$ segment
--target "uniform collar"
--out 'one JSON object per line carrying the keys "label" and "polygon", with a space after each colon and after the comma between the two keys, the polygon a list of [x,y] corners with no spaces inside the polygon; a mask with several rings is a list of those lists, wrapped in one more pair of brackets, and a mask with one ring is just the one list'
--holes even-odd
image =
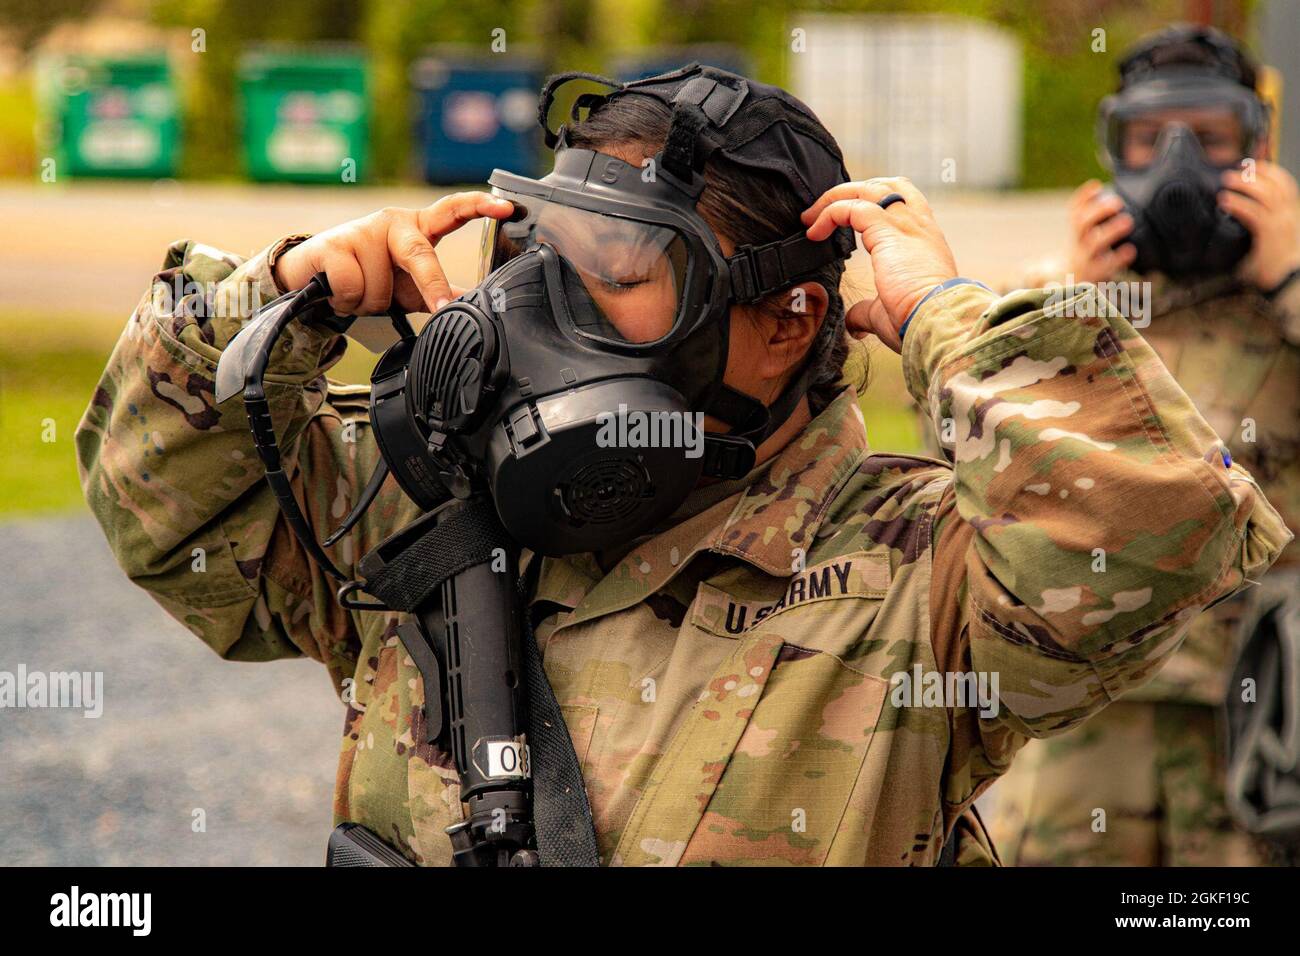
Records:
{"label": "uniform collar", "polygon": [[797,559],[797,550],[808,551],[827,512],[845,482],[868,452],[866,432],[855,389],[847,387],[774,458],[770,466],[752,485],[634,547],[617,565],[602,573],[592,554],[543,559],[532,603],[546,602],[569,610],[556,621],[559,628],[632,607],[669,583],[699,554],[708,552],[737,558],[772,576],[789,577]]}

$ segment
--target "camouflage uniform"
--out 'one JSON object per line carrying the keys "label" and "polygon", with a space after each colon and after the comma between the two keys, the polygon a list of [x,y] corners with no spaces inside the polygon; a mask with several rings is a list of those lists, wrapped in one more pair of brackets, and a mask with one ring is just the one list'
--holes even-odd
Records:
{"label": "camouflage uniform", "polygon": [[[1225,806],[1221,707],[1239,643],[1243,598],[1224,601],[1196,619],[1182,648],[1156,678],[1080,730],[1029,746],[994,792],[990,827],[1004,859],[1024,865],[1248,865],[1267,862],[1267,852],[1231,822]],[[1292,530],[1300,527],[1300,283],[1294,283],[1273,304],[1226,276],[1180,286],[1158,277],[1152,284],[1151,323],[1142,333],[1232,453],[1232,458],[1249,469]],[[1300,564],[1300,544],[1292,542],[1279,560],[1279,566]],[[1095,830],[1098,809],[1105,811],[1105,831]],[[1120,276],[1118,281],[1139,281],[1137,276]]]}
{"label": "camouflage uniform", "polygon": [[[991,852],[965,810],[1002,773],[1026,738],[1065,730],[1149,679],[1174,650],[1198,609],[1266,570],[1289,535],[1245,469],[1226,465],[1217,439],[1141,338],[1103,303],[1100,318],[1068,318],[1043,308],[1047,292],[1001,297],[967,284],[930,298],[908,328],[903,358],[910,392],[963,421],[955,468],[927,459],[870,453],[854,390],[848,386],[749,486],[639,544],[605,567],[592,555],[543,560],[532,602],[545,663],[585,772],[603,861],[617,866],[734,863],[933,865],[950,830],[963,833],[960,862],[991,862]],[[394,634],[399,615],[347,612],[282,521],[254,454],[240,401],[213,407],[213,364],[244,316],[240,289],[275,295],[265,252],[246,262],[182,242],[126,326],[76,439],[87,497],[126,573],[223,657],[250,661],[305,653],[323,662],[349,702],[336,788],[335,818],[363,823],[423,864],[449,863],[445,827],[463,814],[450,758],[422,742],[422,681]],[[377,459],[362,388],[334,386],[321,375],[344,349],[341,340],[297,325],[274,358],[269,396],[299,498],[319,534],[346,513]],[[899,698],[895,675],[914,671],[997,675],[999,710],[986,716],[940,697]],[[344,569],[417,512],[391,483],[359,526],[329,553]],[[177,274],[220,283],[209,307],[198,294],[173,304],[169,287]],[[1098,301],[1086,287],[1068,301],[1085,312]],[[1108,554],[1105,574],[1092,571],[1096,547]]]}

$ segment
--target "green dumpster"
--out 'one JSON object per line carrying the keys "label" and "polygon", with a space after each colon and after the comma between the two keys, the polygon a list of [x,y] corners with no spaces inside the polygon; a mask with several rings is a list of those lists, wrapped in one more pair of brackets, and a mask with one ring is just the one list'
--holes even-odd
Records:
{"label": "green dumpster", "polygon": [[255,50],[241,58],[239,70],[246,168],[249,176],[256,181],[360,182],[367,170],[369,109],[366,64],[362,55],[339,51],[296,50]]}
{"label": "green dumpster", "polygon": [[50,63],[44,93],[46,115],[50,118],[60,172],[75,176],[110,176],[169,177],[175,174],[179,158],[180,126],[178,98],[170,67],[164,55],[121,58],[67,56]]}

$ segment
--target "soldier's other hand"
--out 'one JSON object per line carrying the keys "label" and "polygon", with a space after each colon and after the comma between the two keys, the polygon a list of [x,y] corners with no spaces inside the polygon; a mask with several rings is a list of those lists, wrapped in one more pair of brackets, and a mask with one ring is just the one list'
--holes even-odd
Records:
{"label": "soldier's other hand", "polygon": [[[921,299],[936,286],[957,276],[953,255],[924,195],[908,180],[899,176],[839,184],[822,195],[802,216],[810,240],[825,240],[837,226],[848,226],[858,232],[871,259],[876,295],[854,305],[846,317],[846,327],[858,338],[871,332],[896,351],[902,349],[898,331]],[[876,203],[891,193],[898,193],[906,200],[883,209]]]}
{"label": "soldier's other hand", "polygon": [[1132,232],[1134,225],[1132,217],[1123,211],[1125,205],[1119,197],[1105,190],[1098,180],[1089,180],[1075,190],[1068,203],[1069,235],[1066,262],[1074,281],[1095,283],[1109,280],[1131,264],[1136,256],[1136,247],[1131,243],[1116,244]]}
{"label": "soldier's other hand", "polygon": [[1300,264],[1300,212],[1297,208],[1298,191],[1296,181],[1286,169],[1269,161],[1255,160],[1252,175],[1236,169],[1226,171],[1222,178],[1225,189],[1217,193],[1220,207],[1241,222],[1252,234],[1252,249],[1238,269],[1239,278],[1263,290],[1271,290]]}
{"label": "soldier's other hand", "polygon": [[275,262],[275,280],[285,292],[300,289],[318,272],[326,273],[333,295],[329,301],[336,314],[372,315],[387,312],[393,299],[407,311],[433,311],[464,291],[450,285],[434,249],[443,237],[476,218],[508,218],[514,207],[509,201],[478,191],[451,194],[422,209],[388,208],[326,230],[288,250]]}

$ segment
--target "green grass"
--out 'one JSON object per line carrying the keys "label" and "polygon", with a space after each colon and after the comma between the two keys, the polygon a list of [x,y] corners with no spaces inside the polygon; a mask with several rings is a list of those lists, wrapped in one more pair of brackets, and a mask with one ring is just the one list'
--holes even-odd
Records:
{"label": "green grass", "polygon": [[928,454],[923,449],[918,433],[917,420],[911,408],[880,398],[873,398],[870,392],[861,403],[867,424],[869,444],[873,451],[880,452],[888,451],[915,454]]}
{"label": "green grass", "polygon": [[867,429],[869,445],[873,451],[925,454],[919,418],[904,384],[901,361],[897,355],[877,343],[870,355],[868,386],[860,402]]}
{"label": "green grass", "polygon": [[[114,319],[90,319],[83,316],[37,315],[25,312],[0,312],[0,517],[67,512],[84,506],[77,474],[73,435],[102,371],[122,323]],[[897,358],[881,348],[872,355],[871,384],[863,404],[872,449],[908,452],[920,449],[915,416],[906,402]],[[343,381],[366,381],[375,357],[356,345],[331,375]]]}
{"label": "green grass", "polygon": [[48,332],[65,324],[54,319],[0,314],[0,515],[39,514],[65,511],[83,506],[77,474],[73,436],[106,361],[113,339],[82,344],[61,335],[52,340]]}

